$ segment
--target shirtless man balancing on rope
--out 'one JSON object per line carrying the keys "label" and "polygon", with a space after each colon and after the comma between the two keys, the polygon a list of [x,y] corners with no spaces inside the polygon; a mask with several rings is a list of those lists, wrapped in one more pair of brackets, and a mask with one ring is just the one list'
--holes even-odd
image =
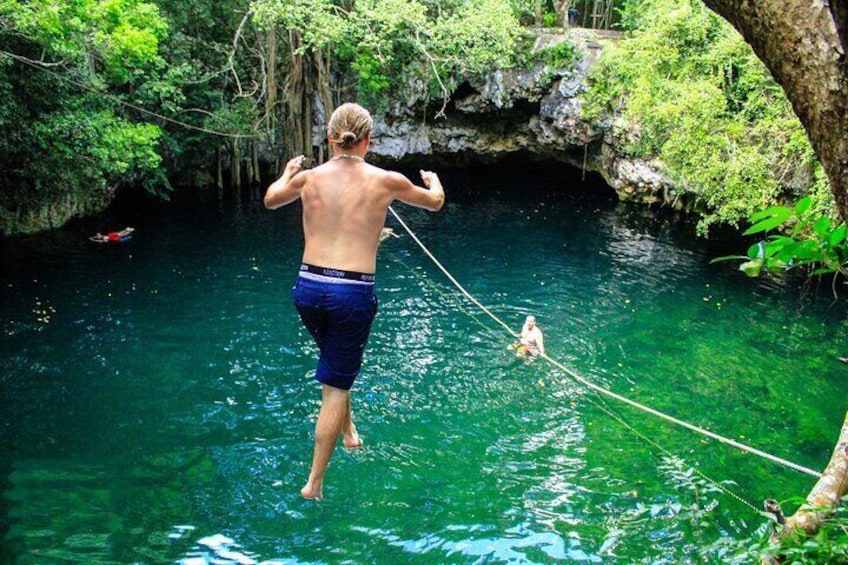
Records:
{"label": "shirtless man balancing on rope", "polygon": [[360,447],[362,443],[352,419],[350,389],[360,370],[364,349],[377,308],[377,299],[374,292],[377,247],[389,205],[395,200],[433,211],[441,210],[444,202],[444,190],[438,177],[434,172],[420,171],[425,188],[415,185],[402,175],[367,164],[364,159],[370,143],[372,120],[370,114],[359,105],[348,103],[336,108],[330,120],[327,137],[334,155],[329,161],[313,169],[302,170],[304,156],[295,157],[288,162],[281,177],[269,186],[264,199],[265,208],[275,209],[300,199],[303,207],[302,220],[305,243],[299,277],[292,291],[294,302],[304,325],[316,341],[320,352],[315,378],[322,383],[322,402],[316,425],[312,467],[308,480],[300,492],[306,499],[322,499],[324,475],[339,436],[349,450]]}

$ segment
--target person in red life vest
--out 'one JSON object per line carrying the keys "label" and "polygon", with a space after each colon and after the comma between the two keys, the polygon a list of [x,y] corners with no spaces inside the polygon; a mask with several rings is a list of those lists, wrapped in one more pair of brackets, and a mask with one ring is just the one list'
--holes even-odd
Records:
{"label": "person in red life vest", "polygon": [[99,243],[116,242],[120,242],[130,238],[135,229],[131,227],[127,227],[122,230],[115,232],[109,232],[105,235],[99,232],[90,238],[90,240]]}

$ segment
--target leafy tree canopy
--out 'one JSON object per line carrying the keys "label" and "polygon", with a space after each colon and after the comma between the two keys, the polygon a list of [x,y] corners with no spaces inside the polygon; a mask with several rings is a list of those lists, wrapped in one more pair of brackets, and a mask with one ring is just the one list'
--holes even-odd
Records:
{"label": "leafy tree canopy", "polygon": [[105,207],[118,185],[139,183],[155,191],[167,186],[158,149],[160,127],[127,118],[122,103],[165,65],[159,54],[159,42],[167,35],[168,27],[155,5],[137,0],[4,0],[0,2],[0,49],[3,53],[0,76],[0,125],[6,133],[0,141],[0,164],[6,172],[0,183],[0,230],[5,232],[32,231],[60,225],[73,216],[93,213]]}
{"label": "leafy tree canopy", "polygon": [[705,215],[698,226],[703,234],[715,223],[737,225],[751,214],[766,207],[810,193],[813,210],[835,212],[829,188],[804,131],[779,86],[732,27],[695,0],[633,0],[624,9],[621,21],[631,30],[627,39],[619,43],[602,61],[589,92],[588,116],[598,118],[611,113],[629,134],[628,152],[637,157],[658,159],[678,188],[696,193]]}
{"label": "leafy tree canopy", "polygon": [[404,82],[423,75],[429,78],[429,90],[446,97],[458,74],[481,72],[497,65],[508,64],[515,56],[522,32],[511,2],[507,0],[430,1],[424,0],[360,0],[354,3],[329,0],[254,0],[251,5],[257,21],[263,25],[278,24],[285,28],[297,30],[303,37],[305,49],[329,49],[351,64],[351,68],[356,72],[358,95],[365,103],[376,104],[385,103],[387,93],[405,88]]}
{"label": "leafy tree canopy", "polygon": [[50,0],[4,0],[0,5],[0,16],[7,20],[15,31],[46,50],[47,54],[65,63],[84,63],[85,58],[92,57],[101,65],[106,75],[116,83],[124,83],[142,75],[146,69],[162,61],[158,53],[158,43],[167,35],[168,27],[155,5],[137,0],[92,0],[55,2]]}

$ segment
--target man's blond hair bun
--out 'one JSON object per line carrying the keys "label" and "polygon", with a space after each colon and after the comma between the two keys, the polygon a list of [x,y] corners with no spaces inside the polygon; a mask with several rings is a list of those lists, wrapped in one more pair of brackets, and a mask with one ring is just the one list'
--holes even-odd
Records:
{"label": "man's blond hair bun", "polygon": [[362,140],[372,131],[373,121],[368,111],[356,103],[344,103],[333,112],[328,125],[328,134],[332,141],[343,149],[349,149]]}

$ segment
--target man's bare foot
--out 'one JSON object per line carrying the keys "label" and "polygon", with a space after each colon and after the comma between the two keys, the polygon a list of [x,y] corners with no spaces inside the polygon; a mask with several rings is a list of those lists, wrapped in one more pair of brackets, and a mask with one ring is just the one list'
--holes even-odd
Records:
{"label": "man's bare foot", "polygon": [[359,449],[363,447],[363,442],[359,434],[355,432],[349,436],[345,436],[343,441],[345,449],[352,450]]}
{"label": "man's bare foot", "polygon": [[349,427],[343,434],[343,444],[346,449],[351,450],[359,449],[363,446],[363,442],[353,421],[351,419]]}
{"label": "man's bare foot", "polygon": [[316,487],[308,483],[300,491],[302,496],[307,499],[316,501],[317,502],[321,501],[323,497],[322,488],[321,486]]}

